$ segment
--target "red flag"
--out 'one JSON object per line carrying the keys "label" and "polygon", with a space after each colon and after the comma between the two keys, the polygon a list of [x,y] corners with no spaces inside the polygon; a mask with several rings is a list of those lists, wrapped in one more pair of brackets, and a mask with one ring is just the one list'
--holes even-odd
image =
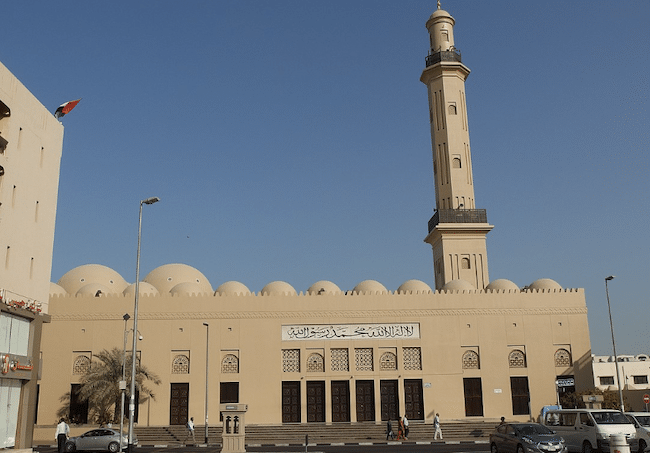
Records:
{"label": "red flag", "polygon": [[54,114],[55,118],[59,118],[62,117],[68,113],[79,103],[81,99],[77,99],[79,100],[70,101],[66,102],[58,107]]}

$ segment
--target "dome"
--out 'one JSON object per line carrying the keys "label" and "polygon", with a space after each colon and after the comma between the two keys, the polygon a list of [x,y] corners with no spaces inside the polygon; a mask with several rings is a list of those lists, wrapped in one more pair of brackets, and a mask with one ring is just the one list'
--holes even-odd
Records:
{"label": "dome", "polygon": [[528,286],[528,289],[535,290],[561,290],[562,288],[558,283],[551,279],[546,278],[542,278],[535,281]]}
{"label": "dome", "polygon": [[267,284],[262,290],[262,295],[296,295],[295,289],[289,284],[285,282],[281,281],[275,281]]}
{"label": "dome", "polygon": [[220,285],[215,291],[215,295],[225,295],[229,296],[234,295],[250,295],[251,291],[243,284],[237,281],[229,281]]}
{"label": "dome", "polygon": [[335,284],[329,281],[323,280],[318,281],[310,286],[307,292],[310,294],[335,294],[341,292],[340,288]]}
{"label": "dome", "polygon": [[453,21],[453,17],[446,11],[441,9],[438,9],[432,13],[429,19],[430,20],[435,19],[439,17],[444,17],[451,18]]}
{"label": "dome", "polygon": [[114,293],[112,290],[105,286],[97,283],[89,283],[79,289],[76,293],[77,296],[95,296],[97,297],[109,294],[110,293]]}
{"label": "dome", "polygon": [[60,295],[66,295],[68,294],[64,288],[56,284],[57,283],[50,282],[49,296]]}
{"label": "dome", "polygon": [[414,292],[412,293],[421,292],[430,292],[432,291],[429,285],[419,280],[412,279],[408,280],[401,285],[400,286],[397,291],[399,293],[403,293]]}
{"label": "dome", "polygon": [[181,283],[197,283],[201,289],[201,292],[213,293],[213,290],[207,278],[198,270],[190,266],[183,264],[166,264],[155,269],[146,276],[143,281],[151,284],[162,294],[166,294],[170,292],[172,288]]}
{"label": "dome", "polygon": [[201,285],[195,282],[184,282],[176,285],[169,291],[173,295],[199,295],[208,293],[212,294],[211,288],[209,292],[203,291]]}
{"label": "dome", "polygon": [[384,285],[374,280],[365,280],[356,285],[353,291],[358,293],[379,292],[388,292]]}
{"label": "dome", "polygon": [[476,289],[468,282],[464,280],[460,279],[455,279],[457,280],[452,280],[448,282],[443,286],[442,291],[453,291],[472,290]]}
{"label": "dome", "polygon": [[513,282],[507,279],[496,279],[488,284],[486,289],[491,290],[519,290],[518,286]]}
{"label": "dome", "polygon": [[121,293],[129,285],[119,273],[105,266],[96,264],[86,264],[73,269],[64,274],[57,283],[66,290],[68,294],[75,294],[84,286],[90,283],[96,283],[105,286],[109,293]]}
{"label": "dome", "polygon": [[[159,295],[159,291],[155,287],[149,283],[145,282],[139,282],[139,292],[140,296],[145,295]],[[135,282],[126,288],[122,293],[126,296],[135,296]]]}

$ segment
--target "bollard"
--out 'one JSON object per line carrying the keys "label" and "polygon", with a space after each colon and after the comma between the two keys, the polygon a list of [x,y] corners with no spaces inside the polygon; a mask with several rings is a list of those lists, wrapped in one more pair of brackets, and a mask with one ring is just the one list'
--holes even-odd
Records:
{"label": "bollard", "polygon": [[630,453],[630,448],[626,438],[624,434],[611,434],[610,437],[610,453]]}

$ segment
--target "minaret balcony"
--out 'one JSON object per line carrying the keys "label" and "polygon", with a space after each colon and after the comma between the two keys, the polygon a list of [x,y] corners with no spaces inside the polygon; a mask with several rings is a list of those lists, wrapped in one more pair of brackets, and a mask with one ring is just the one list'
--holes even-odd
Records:
{"label": "minaret balcony", "polygon": [[453,48],[446,51],[435,51],[430,52],[427,56],[425,60],[426,66],[424,67],[429,67],[442,61],[457,62],[462,62],[460,50]]}
{"label": "minaret balcony", "polygon": [[446,209],[444,210],[437,210],[428,223],[428,232],[430,233],[440,223],[480,223],[487,224],[487,214],[485,209]]}

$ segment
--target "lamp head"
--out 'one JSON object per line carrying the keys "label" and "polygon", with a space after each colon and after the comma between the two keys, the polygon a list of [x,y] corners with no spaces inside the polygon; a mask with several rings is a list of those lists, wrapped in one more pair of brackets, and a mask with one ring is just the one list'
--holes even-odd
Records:
{"label": "lamp head", "polygon": [[606,276],[605,281],[610,281],[614,279],[616,277],[612,275],[611,275],[607,277]]}
{"label": "lamp head", "polygon": [[124,321],[128,321],[130,319],[130,315],[127,313],[126,312],[123,316]]}
{"label": "lamp head", "polygon": [[205,322],[202,324],[207,327],[209,326],[209,324]]}
{"label": "lamp head", "polygon": [[139,335],[138,338],[141,342],[142,341],[144,337],[141,335]]}
{"label": "lamp head", "polygon": [[153,204],[161,200],[157,197],[151,197],[141,201],[143,204],[147,204],[148,205]]}

